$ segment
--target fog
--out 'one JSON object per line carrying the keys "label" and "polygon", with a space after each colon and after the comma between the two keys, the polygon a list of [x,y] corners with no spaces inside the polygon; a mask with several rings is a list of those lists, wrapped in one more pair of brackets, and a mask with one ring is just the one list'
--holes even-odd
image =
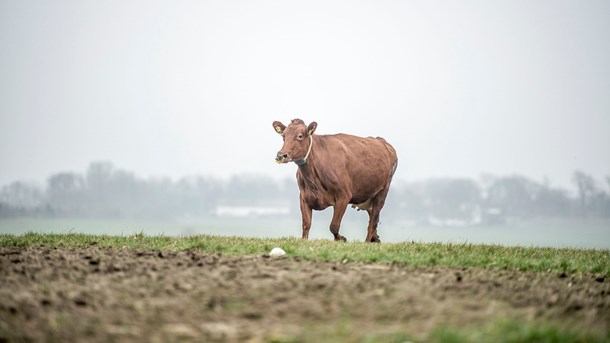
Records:
{"label": "fog", "polygon": [[[345,133],[385,137],[398,151],[397,191],[392,193],[395,208],[405,204],[404,191],[433,180],[471,180],[484,197],[486,175],[497,179],[519,177],[531,183],[564,192],[574,217],[581,189],[574,180],[577,170],[593,181],[597,194],[607,194],[607,178],[610,171],[610,3],[606,1],[474,1],[448,2],[402,1],[195,1],[168,2],[154,1],[9,1],[0,2],[0,184],[8,195],[19,181],[47,200],[51,177],[63,173],[77,173],[85,179],[91,163],[110,162],[115,168],[132,174],[134,180],[178,184],[184,177],[212,179],[224,187],[243,175],[267,179],[270,184],[293,191],[296,165],[276,165],[273,160],[282,143],[270,125],[275,120],[286,122],[295,117],[318,122],[317,134]],[[81,216],[99,215],[98,209],[88,209]]]}
{"label": "fog", "polygon": [[[209,234],[266,237],[298,237],[300,233],[298,190],[292,177],[278,181],[261,174],[237,174],[226,180],[197,174],[176,181],[166,178],[144,179],[129,171],[118,168],[108,162],[94,162],[83,172],[62,172],[50,176],[44,188],[22,182],[14,182],[0,188],[0,232],[19,233],[30,231],[55,232],[80,232],[104,234],[131,234],[135,233],[180,235]],[[520,175],[496,176],[488,174],[478,180],[463,178],[439,178],[408,182],[397,180],[393,185],[382,213],[380,233],[385,241],[394,242],[415,241],[468,242],[513,245],[534,245],[566,247],[610,248],[610,177],[603,181],[581,171],[574,171],[572,179],[578,190],[576,194],[546,183],[540,183]],[[350,210],[343,219],[343,233],[351,240],[362,240],[367,222],[366,212]],[[315,214],[311,238],[328,238],[331,209]]]}

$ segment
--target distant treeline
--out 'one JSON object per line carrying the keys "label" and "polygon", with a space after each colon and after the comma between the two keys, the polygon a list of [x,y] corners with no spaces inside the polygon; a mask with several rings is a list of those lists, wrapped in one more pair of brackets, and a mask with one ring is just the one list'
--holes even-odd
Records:
{"label": "distant treeline", "polygon": [[[238,175],[226,180],[205,176],[191,176],[175,181],[166,178],[154,179],[139,178],[131,172],[116,168],[110,163],[98,162],[91,164],[84,174],[71,172],[58,173],[51,176],[44,187],[18,182],[3,186],[0,192],[0,218],[23,217],[66,217],[97,218],[152,219],[203,218],[217,215],[219,206],[228,207],[273,207],[288,208],[291,215],[298,215],[298,190],[294,179],[278,181],[263,175]],[[445,225],[500,224],[505,222],[539,217],[552,218],[610,218],[610,176],[600,182],[582,171],[575,171],[572,177],[577,193],[571,193],[564,189],[553,187],[547,182],[538,182],[519,175],[497,177],[487,176],[475,181],[467,178],[453,178],[433,179],[408,183],[395,180],[383,211],[384,220],[416,222],[420,224]]]}

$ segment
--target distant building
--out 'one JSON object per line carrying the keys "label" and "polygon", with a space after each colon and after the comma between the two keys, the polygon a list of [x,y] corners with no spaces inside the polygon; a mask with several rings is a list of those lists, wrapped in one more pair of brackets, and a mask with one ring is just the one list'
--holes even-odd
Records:
{"label": "distant building", "polygon": [[218,206],[214,209],[213,213],[217,216],[224,217],[222,216],[235,217],[253,217],[285,215],[289,215],[290,211],[289,207],[273,206],[230,206],[224,205],[222,206]]}

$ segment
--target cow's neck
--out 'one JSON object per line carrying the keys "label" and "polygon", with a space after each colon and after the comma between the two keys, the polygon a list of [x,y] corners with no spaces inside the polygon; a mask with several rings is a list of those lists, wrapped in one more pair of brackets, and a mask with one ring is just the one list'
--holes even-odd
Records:
{"label": "cow's neck", "polygon": [[310,154],[313,147],[313,135],[310,135],[309,138],[309,144],[308,149],[306,155],[303,159],[294,161],[298,166],[302,166],[306,165]]}
{"label": "cow's neck", "polygon": [[306,159],[304,163],[298,164],[298,173],[303,182],[303,187],[311,191],[315,192],[322,188],[320,182],[316,169],[318,162],[316,152],[315,152]]}
{"label": "cow's neck", "polygon": [[323,165],[324,157],[324,149],[320,149],[322,143],[320,142],[326,137],[318,135],[313,136],[313,147],[310,155],[305,164],[298,166],[297,179],[301,179],[301,186],[309,192],[316,194],[327,189],[324,182],[327,178],[324,174],[324,169]]}
{"label": "cow's neck", "polygon": [[298,165],[298,170],[302,173],[308,174],[310,172],[315,168],[317,161],[317,155],[316,157],[317,149],[313,146],[317,144],[318,139],[312,135],[310,138],[310,142],[306,156],[302,159],[294,162]]}

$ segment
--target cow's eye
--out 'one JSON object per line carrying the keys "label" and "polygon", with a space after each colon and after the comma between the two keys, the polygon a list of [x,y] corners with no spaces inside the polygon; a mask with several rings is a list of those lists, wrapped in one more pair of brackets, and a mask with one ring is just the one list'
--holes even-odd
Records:
{"label": "cow's eye", "polygon": [[303,139],[303,135],[301,134],[300,133],[297,137],[297,139],[302,140]]}

